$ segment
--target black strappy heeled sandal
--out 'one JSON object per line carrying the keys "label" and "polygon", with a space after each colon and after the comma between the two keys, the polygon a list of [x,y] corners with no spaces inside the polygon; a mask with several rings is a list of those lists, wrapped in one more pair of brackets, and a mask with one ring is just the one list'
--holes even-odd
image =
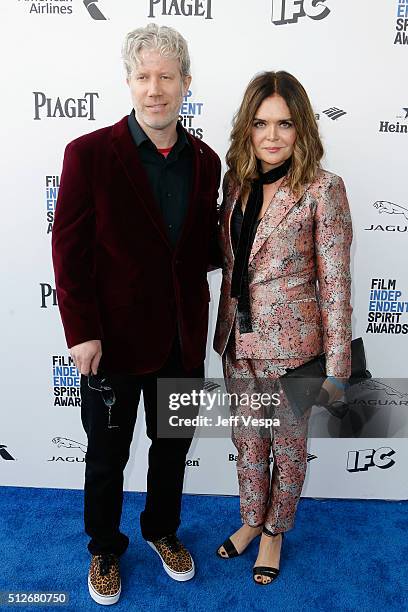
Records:
{"label": "black strappy heeled sandal", "polygon": [[[216,550],[216,554],[221,558],[224,559],[228,559],[233,558],[242,554],[237,551],[235,547],[230,538],[227,538],[220,547]],[[222,546],[227,554],[227,556],[222,555],[219,551],[219,550]]]}
{"label": "black strappy heeled sandal", "polygon": [[[230,538],[228,538],[220,545],[216,551],[217,556],[223,559],[228,559],[236,557],[242,555],[249,546],[254,539],[261,534],[257,534],[241,552],[238,552],[236,548]],[[223,556],[218,550],[223,546],[228,556]]]}
{"label": "black strappy heeled sandal", "polygon": [[[277,578],[280,572],[279,568],[275,568],[267,566],[257,566],[253,568],[253,579],[256,584],[263,586],[270,584]],[[270,581],[265,583],[263,581],[259,581],[254,578],[257,576],[263,576],[271,579]],[[283,545],[284,532],[281,532],[282,543],[281,546]]]}

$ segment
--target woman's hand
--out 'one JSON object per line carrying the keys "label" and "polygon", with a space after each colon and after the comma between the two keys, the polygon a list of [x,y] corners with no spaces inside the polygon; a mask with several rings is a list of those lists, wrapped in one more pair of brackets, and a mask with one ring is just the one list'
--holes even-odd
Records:
{"label": "woman's hand", "polygon": [[342,399],[345,393],[347,379],[331,377],[328,377],[323,383],[317,399],[316,403],[322,405],[329,405],[333,403]]}

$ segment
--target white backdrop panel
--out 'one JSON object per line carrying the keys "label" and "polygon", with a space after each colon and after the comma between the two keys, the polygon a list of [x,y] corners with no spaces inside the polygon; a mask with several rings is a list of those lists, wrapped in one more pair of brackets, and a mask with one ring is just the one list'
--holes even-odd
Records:
{"label": "white backdrop panel", "polygon": [[[100,0],[89,3],[81,0],[3,0],[0,9],[0,48],[3,64],[2,124],[0,141],[2,182],[1,271],[3,298],[1,303],[2,387],[0,455],[1,485],[82,488],[86,439],[80,423],[77,385],[62,385],[72,405],[57,405],[60,391],[53,369],[60,361],[69,368],[68,355],[53,291],[54,284],[50,253],[52,214],[65,144],[80,135],[115,122],[130,111],[131,106],[120,57],[121,42],[127,31],[153,20],[179,29],[189,42],[192,59],[193,80],[183,122],[225,158],[231,122],[248,80],[260,70],[286,69],[299,78],[309,92],[326,149],[324,167],[343,176],[348,190],[354,226],[352,258],[354,336],[364,336],[370,370],[377,377],[405,377],[406,369],[407,307],[398,318],[374,329],[368,326],[370,290],[382,279],[385,286],[401,291],[399,302],[408,304],[408,277],[406,259],[408,232],[408,199],[406,189],[406,160],[408,132],[408,97],[406,78],[408,0],[322,0],[314,8],[312,1],[266,0],[239,3],[234,0]],[[339,439],[314,438],[310,442],[309,470],[303,494],[320,497],[407,498],[407,488],[402,466],[407,464],[405,438]],[[228,440],[196,440],[190,450],[185,490],[194,493],[236,494],[237,490],[233,444]],[[127,489],[144,490],[147,447],[141,406],[125,483]],[[206,369],[210,377],[221,377],[220,358],[210,349],[218,302],[220,272],[209,274],[212,297]],[[304,15],[292,14],[303,7]],[[349,471],[354,459],[356,470]],[[384,308],[384,301],[373,310]]]}

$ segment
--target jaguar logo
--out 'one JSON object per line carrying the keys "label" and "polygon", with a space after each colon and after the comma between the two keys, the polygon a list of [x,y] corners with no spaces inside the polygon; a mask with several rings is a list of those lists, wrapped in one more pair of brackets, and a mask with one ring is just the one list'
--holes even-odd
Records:
{"label": "jaguar logo", "polygon": [[406,220],[408,220],[408,209],[400,205],[388,201],[384,201],[380,200],[381,201],[376,201],[373,205],[381,215],[382,213],[393,214],[399,214],[403,215]]}
{"label": "jaguar logo", "polygon": [[52,439],[52,442],[57,445],[58,448],[62,447],[69,448],[76,448],[80,449],[83,453],[86,453],[87,447],[86,445],[76,441],[67,438],[61,437],[56,437]]}

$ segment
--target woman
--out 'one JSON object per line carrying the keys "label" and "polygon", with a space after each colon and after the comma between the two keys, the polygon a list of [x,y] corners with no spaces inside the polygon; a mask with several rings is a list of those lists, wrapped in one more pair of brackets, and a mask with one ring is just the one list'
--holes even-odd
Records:
{"label": "woman", "polygon": [[[289,369],[295,368],[325,352],[327,376],[320,393],[332,403],[341,397],[350,372],[351,313],[349,260],[352,231],[348,203],[342,178],[320,168],[323,151],[314,114],[308,96],[299,81],[287,72],[264,72],[255,77],[247,87],[242,103],[234,119],[227,159],[228,171],[224,180],[224,195],[220,220],[220,239],[223,252],[223,278],[214,347],[221,356],[228,390],[257,389],[268,382],[270,389],[280,393],[280,403],[274,409],[274,414],[282,423],[274,431],[244,426],[242,418],[233,428],[232,437],[238,452],[237,465],[242,525],[216,552],[225,559],[242,554],[254,537],[261,534],[258,554],[253,571],[254,582],[265,585],[277,578],[283,534],[292,527],[304,480],[307,462],[306,440],[308,413],[298,417],[293,413],[277,380]],[[233,412],[239,417],[253,414],[251,407],[236,405]],[[270,473],[271,449],[273,457],[272,477]]]}

